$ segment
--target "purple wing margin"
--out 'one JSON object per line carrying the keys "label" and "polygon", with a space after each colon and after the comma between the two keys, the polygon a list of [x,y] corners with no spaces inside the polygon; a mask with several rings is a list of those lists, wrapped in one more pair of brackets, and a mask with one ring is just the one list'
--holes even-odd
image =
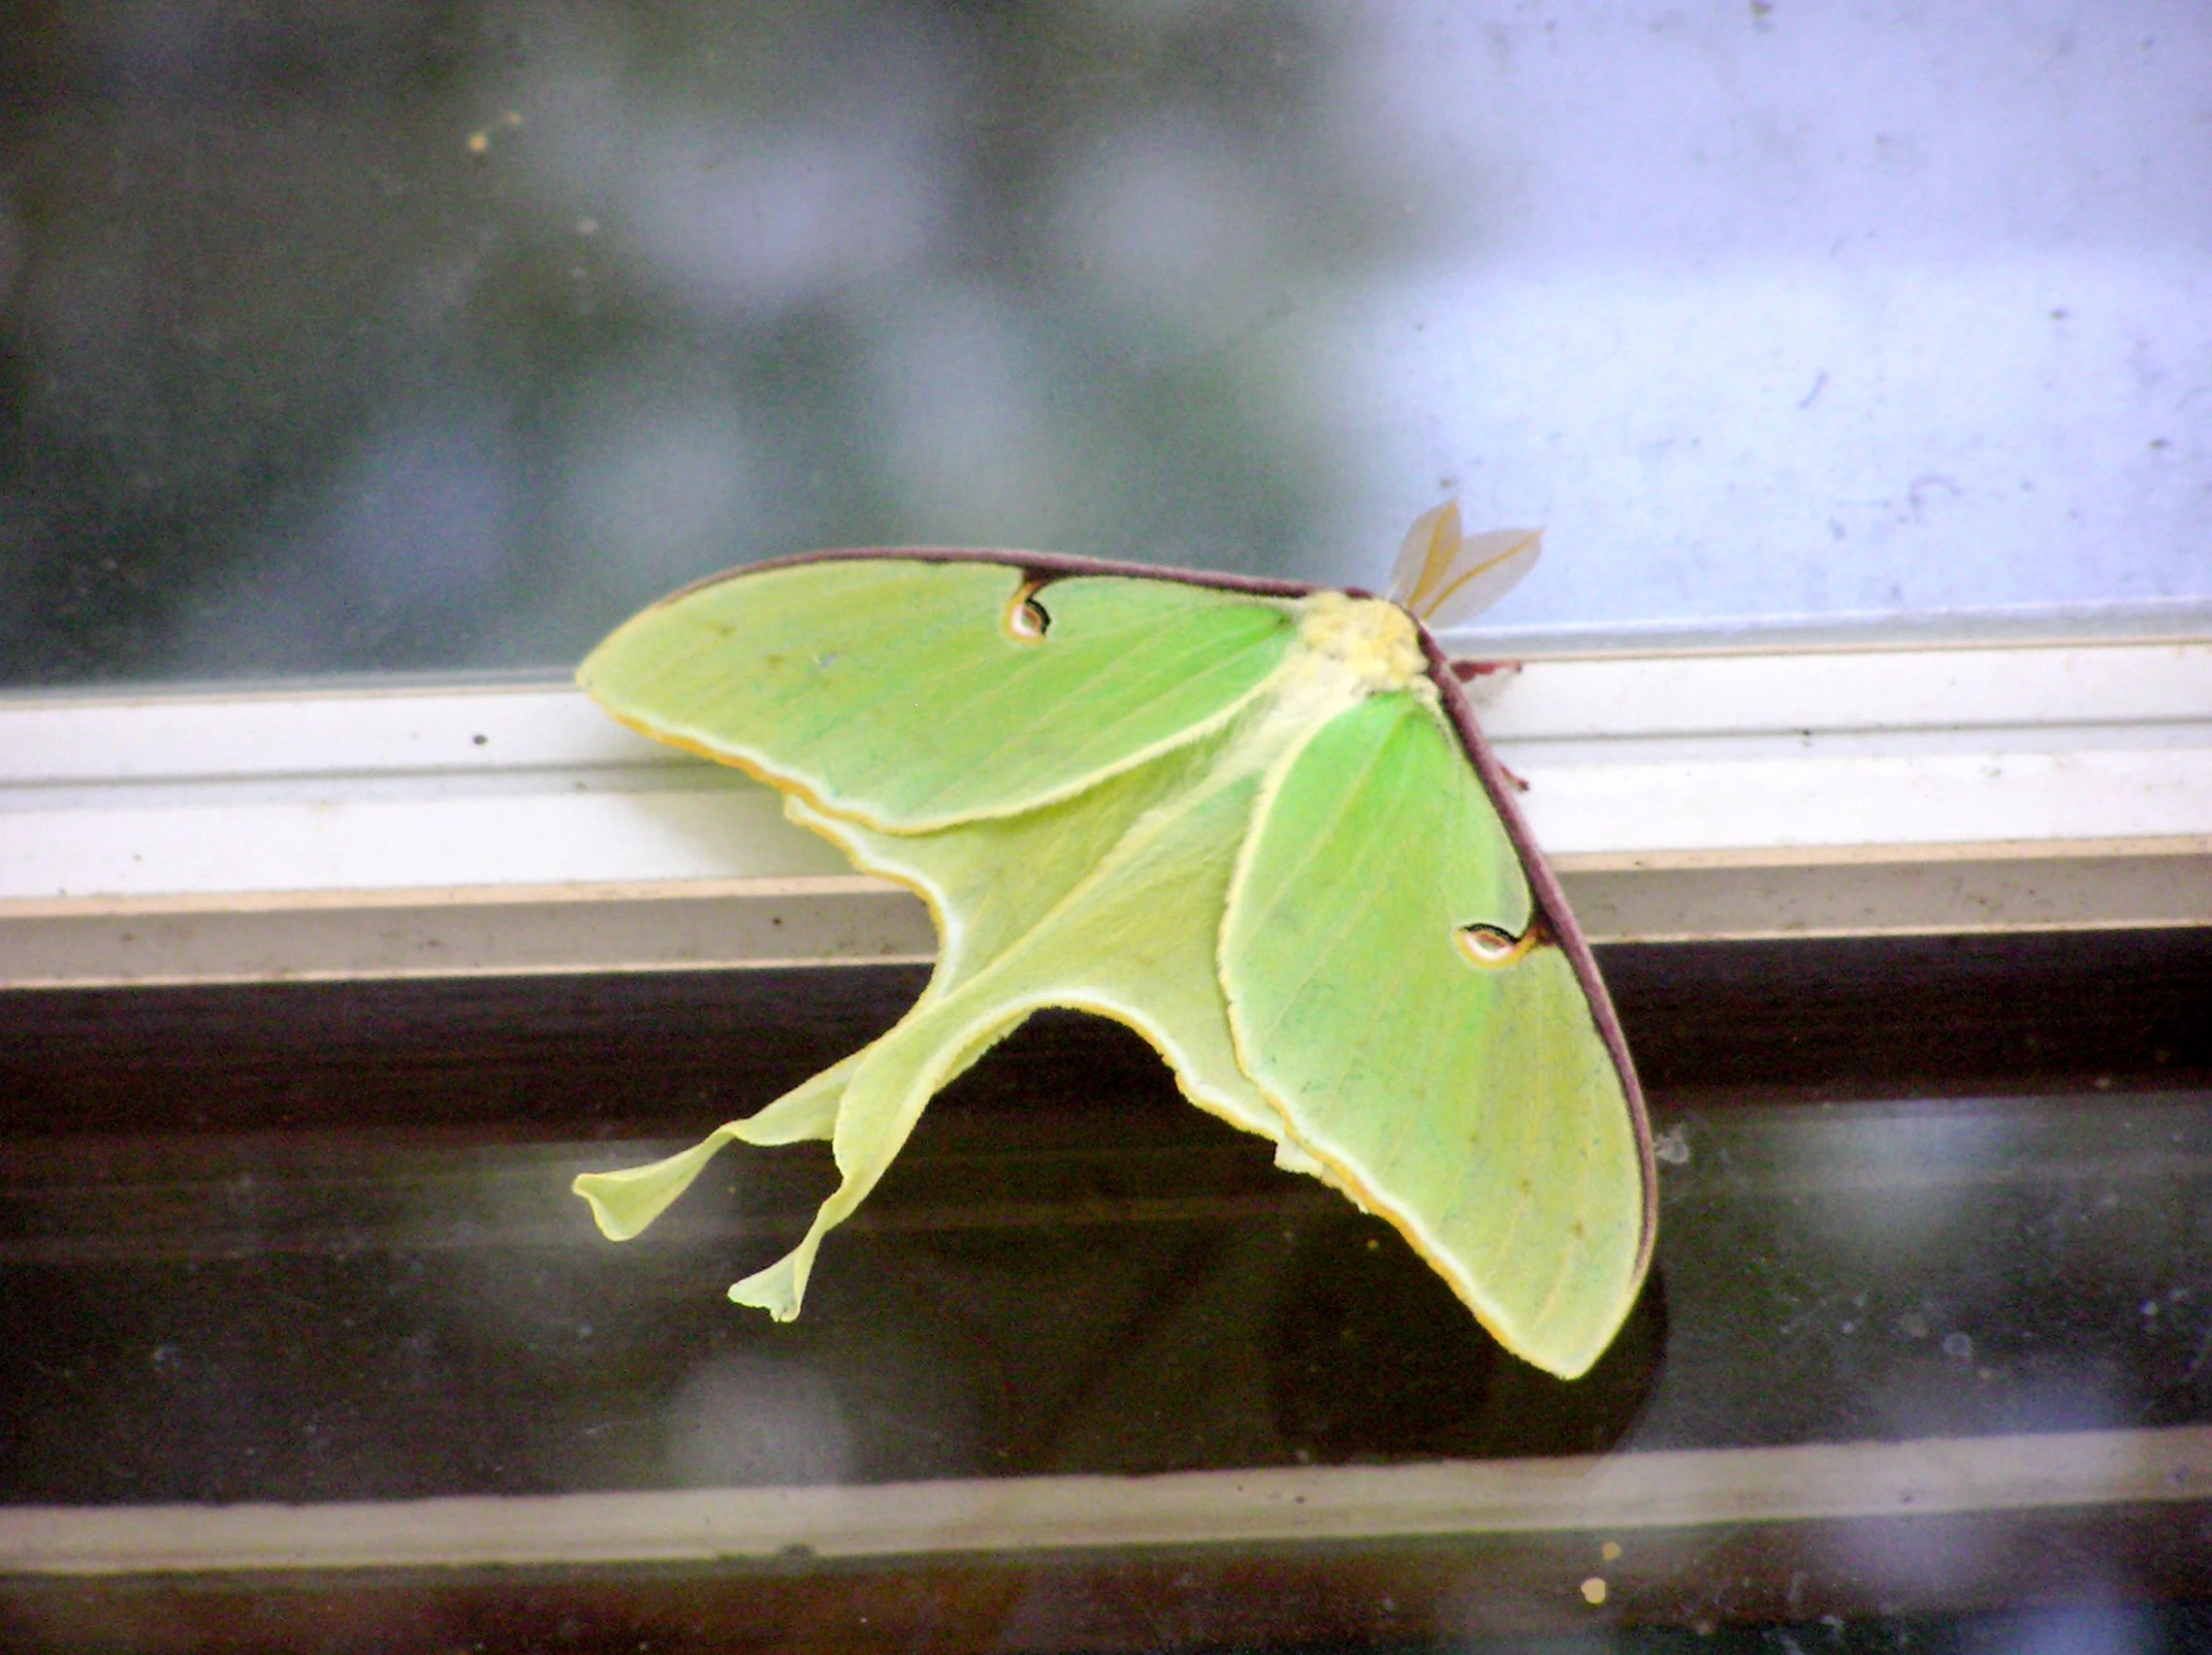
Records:
{"label": "purple wing margin", "polygon": [[1447,656],[1424,626],[1418,628],[1428,671],[1468,757],[1504,827],[1529,882],[1543,925],[1566,954],[1587,999],[1596,1026],[1620,1076],[1638,1147],[1643,1190],[1638,1276],[1648,1271],[1656,1233],[1658,1196],[1652,1133],[1643,1093],[1618,1017],[1594,958],[1558,882],[1520,812],[1513,786],[1482,735],[1470,705]]}

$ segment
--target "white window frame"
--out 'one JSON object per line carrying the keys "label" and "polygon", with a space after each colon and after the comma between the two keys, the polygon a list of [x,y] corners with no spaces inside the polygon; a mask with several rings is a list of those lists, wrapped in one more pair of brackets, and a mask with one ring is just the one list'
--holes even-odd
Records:
{"label": "white window frame", "polygon": [[[766,788],[617,728],[570,685],[544,679],[0,698],[0,986],[42,987],[927,961],[935,942],[921,903],[892,885],[853,873],[831,847],[788,824]],[[2212,636],[2029,644],[1869,644],[1553,655],[1474,680],[1477,708],[1503,762],[1528,784],[1523,806],[1593,942],[1668,941],[2212,924]]]}

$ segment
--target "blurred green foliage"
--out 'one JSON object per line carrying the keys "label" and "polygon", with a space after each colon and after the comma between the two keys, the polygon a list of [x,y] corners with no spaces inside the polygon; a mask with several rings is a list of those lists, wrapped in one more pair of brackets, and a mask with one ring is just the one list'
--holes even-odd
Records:
{"label": "blurred green foliage", "polygon": [[0,62],[0,548],[11,598],[0,620],[0,683],[29,684],[337,670],[567,664],[619,617],[688,577],[812,545],[977,541],[1294,573],[1322,571],[1307,536],[1337,473],[1302,365],[1300,318],[1315,290],[1371,264],[1407,233],[1369,206],[1317,118],[1316,19],[1284,5],[693,3],[650,6],[378,3],[170,5],[143,1],[22,10]]}

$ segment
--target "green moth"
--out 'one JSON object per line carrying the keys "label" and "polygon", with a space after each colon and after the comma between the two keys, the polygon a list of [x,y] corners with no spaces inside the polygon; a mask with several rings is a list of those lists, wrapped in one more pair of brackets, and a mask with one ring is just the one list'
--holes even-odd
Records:
{"label": "green moth", "polygon": [[933,1095],[1041,1007],[1073,1008],[1122,1021],[1159,1050],[1191,1103],[1274,1143],[1279,1165],[1320,1178],[1397,1227],[1508,1350],[1566,1379],[1588,1370],[1627,1316],[1648,1266],[1656,1218],[1650,1134],[1633,1069],[1595,964],[1426,624],[1442,624],[1495,596],[1533,561],[1533,533],[1463,537],[1448,505],[1414,525],[1388,600],[1282,582],[1019,553],[938,550],[815,554],[742,569],[678,592],[619,627],[582,665],[580,681],[615,717],[646,734],[743,769],[783,792],[789,817],[839,844],[858,868],[909,885],[931,906],[942,948],[927,989],[889,1033],[756,1113],[662,1162],[575,1179],[606,1236],[633,1237],[682,1192],[722,1145],[829,1140],[841,1179],[796,1248],[729,1290],[736,1301],[794,1318],[819,1242],[880,1179]]}

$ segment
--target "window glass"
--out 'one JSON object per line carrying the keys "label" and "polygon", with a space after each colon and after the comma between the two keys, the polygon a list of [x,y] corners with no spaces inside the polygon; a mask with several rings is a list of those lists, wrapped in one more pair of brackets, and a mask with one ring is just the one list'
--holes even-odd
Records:
{"label": "window glass", "polygon": [[0,681],[17,685],[369,669],[566,665],[619,617],[674,584],[726,565],[825,544],[1006,544],[1356,582],[1379,581],[1405,522],[1448,494],[1481,525],[1544,524],[1548,564],[1496,613],[1499,625],[1588,625],[2206,598],[2212,159],[2203,135],[2212,20],[2195,4],[1893,8],[1179,4],[954,7],[852,4],[190,6],[128,1],[33,8],[0,64]]}
{"label": "window glass", "polygon": [[733,1151],[650,1234],[617,1248],[593,1233],[567,1177],[681,1144],[839,1056],[896,1017],[921,977],[904,969],[78,992],[1,997],[0,1623],[33,1647],[1120,1649],[1514,1647],[1801,1649],[2148,1650],[2201,1647],[2212,1583],[2202,1538],[2212,1488],[2212,1023],[2201,935],[1640,946],[1604,951],[1660,1127],[1663,1227],[1652,1279],[1622,1335],[1586,1379],[1564,1384],[1502,1354],[1399,1235],[1185,1102],[1138,1039],[1098,1019],[1043,1015],[937,1099],[887,1179],[826,1245],[795,1323],[730,1306],[722,1286],[788,1246],[832,1176],[825,1145]]}

